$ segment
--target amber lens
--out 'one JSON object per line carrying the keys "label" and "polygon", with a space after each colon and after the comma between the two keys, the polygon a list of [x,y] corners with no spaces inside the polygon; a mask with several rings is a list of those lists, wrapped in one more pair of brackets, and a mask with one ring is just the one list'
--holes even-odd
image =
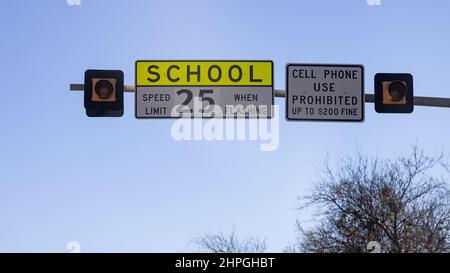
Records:
{"label": "amber lens", "polygon": [[113,84],[110,81],[106,80],[99,80],[95,85],[95,92],[98,97],[102,99],[108,99],[113,94],[114,90]]}
{"label": "amber lens", "polygon": [[407,87],[406,87],[405,83],[398,81],[391,83],[389,87],[388,92],[391,97],[392,101],[397,102],[401,101],[405,96],[407,91]]}

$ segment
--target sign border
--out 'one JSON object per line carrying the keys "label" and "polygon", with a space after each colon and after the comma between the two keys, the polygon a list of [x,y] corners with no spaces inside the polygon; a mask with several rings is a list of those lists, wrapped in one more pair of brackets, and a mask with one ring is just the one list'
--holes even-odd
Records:
{"label": "sign border", "polygon": [[[274,75],[274,62],[271,60],[205,60],[207,59],[201,60],[188,60],[190,59],[182,60],[155,60],[142,59],[135,61],[135,119],[180,119],[184,118],[197,119],[215,119],[213,118],[221,119],[219,118],[226,119],[271,119],[273,118],[275,102]],[[195,116],[187,117],[137,117],[137,106],[138,100],[137,95],[137,90],[139,86],[137,84],[137,66],[138,62],[270,62],[272,66],[271,77],[272,99],[272,114],[268,117],[228,117],[224,116],[220,117],[193,117]],[[213,85],[216,87],[221,87],[221,85]],[[255,86],[258,87],[270,87],[268,86]],[[194,84],[188,87],[196,87]],[[171,85],[165,86],[166,87],[173,87]],[[225,87],[234,87],[228,85]],[[252,87],[250,84],[246,87]],[[145,86],[140,85],[144,88]],[[163,86],[157,86],[160,87],[165,87]]]}
{"label": "sign border", "polygon": [[[353,123],[361,123],[365,121],[365,66],[361,64],[323,64],[301,63],[287,63],[286,66],[286,85],[285,108],[285,117],[286,121],[291,122],[332,122]],[[289,118],[288,114],[289,106],[288,108],[289,98],[289,67],[295,66],[318,67],[358,67],[362,69],[362,84],[361,88],[362,108],[362,115],[361,119],[357,120],[330,119],[297,119]]]}

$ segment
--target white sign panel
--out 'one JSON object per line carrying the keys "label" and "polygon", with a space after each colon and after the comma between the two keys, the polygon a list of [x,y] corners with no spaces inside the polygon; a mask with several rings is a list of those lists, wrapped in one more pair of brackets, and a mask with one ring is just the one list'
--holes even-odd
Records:
{"label": "white sign panel", "polygon": [[360,65],[335,65],[313,64],[287,64],[286,95],[286,119],[289,121],[331,121],[360,122],[364,121],[364,66]]}

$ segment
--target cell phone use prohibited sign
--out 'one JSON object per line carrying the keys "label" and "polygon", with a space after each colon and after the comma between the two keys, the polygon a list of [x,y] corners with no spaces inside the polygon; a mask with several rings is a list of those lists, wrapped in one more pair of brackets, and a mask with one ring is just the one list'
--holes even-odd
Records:
{"label": "cell phone use prohibited sign", "polygon": [[364,92],[364,65],[337,65],[315,64],[288,64],[286,70],[286,119],[289,121],[331,121],[354,122],[360,122],[364,121],[364,105],[365,101]]}

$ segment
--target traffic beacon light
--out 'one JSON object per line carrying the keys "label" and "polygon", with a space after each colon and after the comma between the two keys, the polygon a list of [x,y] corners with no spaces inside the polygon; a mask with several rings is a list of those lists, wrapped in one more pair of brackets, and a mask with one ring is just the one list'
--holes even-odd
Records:
{"label": "traffic beacon light", "polygon": [[116,70],[86,70],[85,74],[84,91],[84,108],[85,106],[87,116],[92,117],[119,117],[123,116],[124,110],[124,102],[123,98],[124,88],[124,75],[122,71]]}
{"label": "traffic beacon light", "polygon": [[390,74],[380,73],[375,75],[375,110],[379,113],[412,113],[414,109],[413,77],[411,74]]}

